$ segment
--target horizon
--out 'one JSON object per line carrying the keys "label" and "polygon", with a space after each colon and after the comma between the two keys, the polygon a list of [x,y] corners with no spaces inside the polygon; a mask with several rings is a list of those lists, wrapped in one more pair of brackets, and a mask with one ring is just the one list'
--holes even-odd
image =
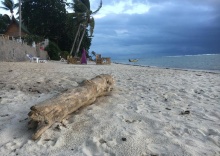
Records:
{"label": "horizon", "polygon": [[211,56],[215,55],[220,56],[220,53],[207,53],[201,54],[197,53],[199,54],[195,54],[189,55],[191,54],[181,55],[146,55],[142,56],[144,55],[140,56],[136,55],[137,56],[133,55],[124,55],[116,56],[114,55],[110,56],[112,59],[117,60],[121,60],[136,59],[142,60],[147,59],[156,58],[171,57],[184,57],[199,56]]}

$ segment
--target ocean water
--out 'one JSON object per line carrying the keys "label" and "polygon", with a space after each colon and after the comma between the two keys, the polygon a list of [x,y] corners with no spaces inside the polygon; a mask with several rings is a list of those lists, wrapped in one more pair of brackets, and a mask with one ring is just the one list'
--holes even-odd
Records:
{"label": "ocean water", "polygon": [[175,56],[165,56],[159,57],[139,58],[135,58],[133,59],[138,59],[138,62],[129,62],[128,59],[130,58],[124,59],[113,59],[113,62],[125,64],[137,65],[146,66],[153,66],[167,68],[187,69],[205,70],[209,70],[220,71],[220,54],[204,54],[200,55],[195,55]]}

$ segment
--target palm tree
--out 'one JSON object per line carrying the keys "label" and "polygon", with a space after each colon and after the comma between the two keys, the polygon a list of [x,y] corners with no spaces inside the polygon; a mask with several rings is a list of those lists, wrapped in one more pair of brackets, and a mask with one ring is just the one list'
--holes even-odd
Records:
{"label": "palm tree", "polygon": [[82,33],[78,46],[76,51],[75,56],[77,56],[83,38],[85,34],[86,29],[89,25],[90,29],[90,37],[92,37],[94,29],[95,24],[94,17],[93,19],[92,15],[95,14],[101,9],[102,5],[102,0],[100,0],[100,4],[97,10],[93,12],[93,11],[90,10],[90,1],[88,0],[73,0],[74,4],[74,8],[75,12],[74,16],[80,21],[79,24],[77,32],[75,36],[74,42],[71,50],[70,55],[72,55],[73,49],[74,49],[77,38],[79,38],[80,36],[80,31],[82,31]]}
{"label": "palm tree", "polygon": [[0,7],[1,8],[5,10],[9,10],[11,14],[11,18],[13,15],[14,11],[13,10],[18,7],[18,4],[16,4],[15,5],[14,0],[5,0],[1,2],[3,6],[4,7]]}

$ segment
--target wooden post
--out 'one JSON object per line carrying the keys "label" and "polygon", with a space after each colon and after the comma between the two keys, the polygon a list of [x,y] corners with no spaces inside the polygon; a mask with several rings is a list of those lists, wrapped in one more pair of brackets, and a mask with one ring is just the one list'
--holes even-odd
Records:
{"label": "wooden post", "polygon": [[38,127],[36,133],[31,138],[35,140],[39,138],[52,124],[56,122],[60,122],[70,114],[79,109],[80,107],[92,104],[98,97],[108,94],[113,90],[114,81],[112,77],[113,76],[103,74],[103,75],[96,76],[96,77],[90,80],[83,81],[80,85],[80,86],[50,99],[43,102],[37,105],[31,107],[31,111],[28,114],[29,118],[30,118],[29,126],[30,128],[34,128]]}

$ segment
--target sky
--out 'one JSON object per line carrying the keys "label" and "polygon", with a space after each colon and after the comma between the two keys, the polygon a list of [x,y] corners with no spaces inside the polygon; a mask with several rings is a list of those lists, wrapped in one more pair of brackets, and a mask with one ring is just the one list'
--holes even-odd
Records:
{"label": "sky", "polygon": [[[96,22],[92,44],[90,51],[94,51],[105,55],[129,58],[132,57],[139,58],[153,56],[164,56],[187,55],[218,53],[220,53],[220,0],[110,0],[103,0],[103,6],[97,15],[95,15],[95,22]],[[91,0],[92,10],[94,10],[98,7],[100,0]]]}
{"label": "sky", "polygon": [[[103,5],[99,12],[94,15],[95,21],[94,37],[89,51],[95,51],[103,56],[131,58],[132,57],[139,58],[153,56],[166,56],[185,55],[208,54],[220,54],[220,0],[103,0]],[[90,0],[91,10],[95,11],[99,7],[100,0]]]}

